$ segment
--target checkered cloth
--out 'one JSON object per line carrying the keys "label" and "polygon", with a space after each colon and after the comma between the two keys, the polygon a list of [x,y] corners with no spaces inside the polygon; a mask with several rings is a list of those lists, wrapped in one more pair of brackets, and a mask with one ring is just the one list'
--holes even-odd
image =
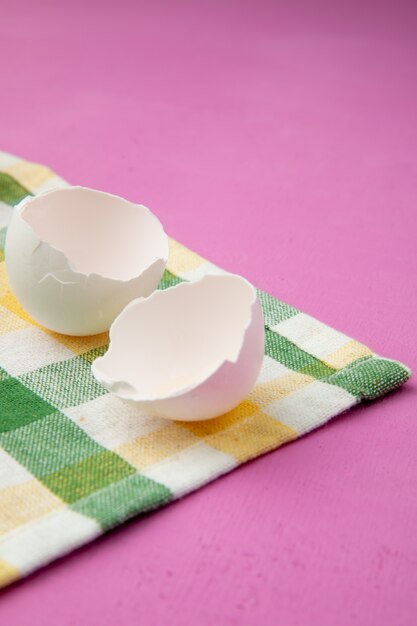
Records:
{"label": "checkered cloth", "polygon": [[[411,372],[400,363],[378,357],[369,348],[263,292],[258,292],[265,319],[266,339],[265,356],[260,376],[250,396],[230,413],[211,421],[188,423],[166,421],[136,414],[135,410],[107,392],[91,375],[90,363],[107,349],[108,334],[84,338],[59,335],[40,327],[21,308],[8,287],[2,251],[0,261],[0,586],[5,585],[81,545],[131,517],[161,506],[201,486],[247,461],[294,439],[323,424],[332,417],[362,401],[378,398],[406,381]],[[12,206],[26,196],[67,184],[47,168],[0,152],[0,228],[6,224]],[[221,270],[171,239],[168,266],[160,285],[162,289]],[[5,230],[0,230],[0,249],[4,249]]]}

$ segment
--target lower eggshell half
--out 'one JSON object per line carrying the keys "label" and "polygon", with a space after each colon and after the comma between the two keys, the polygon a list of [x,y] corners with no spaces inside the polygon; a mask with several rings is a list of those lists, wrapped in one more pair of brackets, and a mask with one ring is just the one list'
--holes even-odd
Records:
{"label": "lower eggshell half", "polygon": [[[259,374],[264,354],[264,324],[260,305],[255,295],[250,310],[250,323],[242,333],[242,344],[236,360],[225,360],[204,379],[195,385],[176,392],[171,388],[169,395],[148,399],[143,389],[138,394],[133,381],[124,380],[122,372],[118,371],[112,359],[111,351],[93,363],[92,370],[96,379],[117,396],[151,415],[175,420],[190,421],[210,419],[220,416],[234,408],[246,397],[253,387]],[[114,326],[118,325],[118,334],[122,332],[124,311],[115,322]],[[126,344],[126,360],[137,358],[130,352]],[[227,277],[211,276],[201,280],[220,280]],[[129,305],[130,313],[132,308],[142,304],[133,302]],[[184,318],[194,313],[189,310],[184,310]],[[135,345],[135,349],[140,358],[140,346]],[[160,300],[168,292],[158,293]],[[193,348],[199,351],[199,345],[197,340]],[[160,389],[164,389],[164,380],[161,378]],[[116,341],[112,335],[113,326],[111,330],[111,343]],[[185,285],[180,285],[171,289],[182,289]],[[169,315],[169,308],[167,303],[167,318]],[[151,336],[156,329],[150,329]],[[254,292],[253,287],[244,281]],[[161,360],[164,355],[159,354]],[[202,356],[202,370],[204,360]],[[182,332],[178,327],[177,332]],[[119,353],[118,358],[123,358]],[[153,294],[153,298],[158,294]]]}

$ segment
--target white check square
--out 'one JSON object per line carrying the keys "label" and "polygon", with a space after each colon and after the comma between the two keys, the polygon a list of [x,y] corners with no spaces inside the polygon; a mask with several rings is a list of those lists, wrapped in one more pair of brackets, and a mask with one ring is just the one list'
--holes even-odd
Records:
{"label": "white check square", "polygon": [[208,479],[212,480],[236,466],[237,462],[233,457],[209,446],[202,442],[200,442],[195,445],[167,458],[160,462],[141,471],[142,474],[166,486],[173,492],[177,498],[193,490],[206,483]]}
{"label": "white check square", "polygon": [[91,437],[108,449],[112,449],[121,444],[130,442],[139,436],[143,436],[167,425],[166,420],[146,415],[136,407],[128,404],[113,395],[108,393],[81,405],[64,409],[62,412],[79,426]]}
{"label": "white check square", "polygon": [[74,358],[74,353],[47,334],[34,326],[7,333],[0,336],[0,347],[1,365],[11,376],[18,376],[33,371],[50,364]]}

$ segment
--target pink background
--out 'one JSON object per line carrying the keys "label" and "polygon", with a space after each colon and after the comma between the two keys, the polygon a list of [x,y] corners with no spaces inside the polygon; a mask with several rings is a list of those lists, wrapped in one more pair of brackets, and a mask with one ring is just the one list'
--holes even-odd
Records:
{"label": "pink background", "polygon": [[[417,127],[417,3],[398,1],[225,1],[71,2],[15,0],[1,3],[0,28],[1,89],[0,148],[49,165],[70,181],[114,192],[149,205],[161,218],[170,234],[229,270],[239,272],[264,289],[370,345],[378,352],[417,367],[416,235]],[[132,523],[10,588],[0,596],[0,623],[9,626],[118,626],[122,625],[319,626],[413,626],[417,618],[417,454],[416,383],[412,380],[405,388],[379,402],[352,411],[304,439],[252,463],[158,513]]]}

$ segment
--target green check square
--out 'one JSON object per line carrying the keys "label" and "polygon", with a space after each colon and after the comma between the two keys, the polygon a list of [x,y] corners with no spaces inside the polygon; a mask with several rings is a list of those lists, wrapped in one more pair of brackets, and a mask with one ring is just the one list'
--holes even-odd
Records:
{"label": "green check square", "polygon": [[80,358],[84,359],[85,361],[91,365],[94,360],[99,357],[104,355],[107,351],[108,347],[108,343],[107,345],[97,347],[90,350],[80,355]]}
{"label": "green check square", "polygon": [[272,358],[289,368],[295,371],[312,376],[319,379],[332,375],[336,370],[304,351],[284,337],[266,327],[265,332],[265,353]]}
{"label": "green check square", "polygon": [[139,474],[135,474],[85,498],[73,504],[71,508],[82,514],[97,520],[105,530],[118,524],[130,518],[139,512],[143,513],[169,502],[173,498],[170,490],[164,486],[150,479]]}
{"label": "green check square", "polygon": [[398,362],[377,357],[370,357],[353,363],[331,376],[326,382],[342,387],[350,393],[362,400],[373,400],[387,393],[405,382],[410,377],[410,372],[407,367]]}
{"label": "green check square", "polygon": [[0,172],[0,200],[6,204],[13,205],[17,204],[27,196],[32,195],[26,188],[21,185],[13,178],[9,175],[3,172]]}
{"label": "green check square", "polygon": [[57,472],[42,477],[41,481],[55,494],[63,500],[71,504],[89,495],[106,487],[111,484],[119,481],[137,472],[134,468],[115,453],[108,451],[102,451],[74,465],[63,468]]}
{"label": "green check square", "polygon": [[258,298],[262,309],[265,325],[271,327],[295,315],[300,312],[294,307],[278,300],[269,294],[261,290],[257,290]]}
{"label": "green check square", "polygon": [[165,270],[163,275],[158,286],[158,289],[163,290],[181,283],[182,282],[184,282],[183,279],[170,272],[169,270]]}
{"label": "green check square", "polygon": [[48,365],[32,372],[22,375],[19,379],[29,388],[58,409],[62,409],[82,404],[107,393],[105,389],[95,380],[91,372],[90,363],[84,357],[77,356],[72,359]]}
{"label": "green check square", "polygon": [[30,423],[16,430],[0,433],[0,445],[21,464],[27,468],[37,478],[59,471],[64,467],[73,465],[101,451],[102,447],[92,439],[78,426],[65,416],[58,412],[54,413],[45,417],[40,421]]}
{"label": "green check square", "polygon": [[43,399],[27,388],[16,379],[9,377],[0,381],[0,433],[14,430],[44,417],[54,412],[54,408]]}

